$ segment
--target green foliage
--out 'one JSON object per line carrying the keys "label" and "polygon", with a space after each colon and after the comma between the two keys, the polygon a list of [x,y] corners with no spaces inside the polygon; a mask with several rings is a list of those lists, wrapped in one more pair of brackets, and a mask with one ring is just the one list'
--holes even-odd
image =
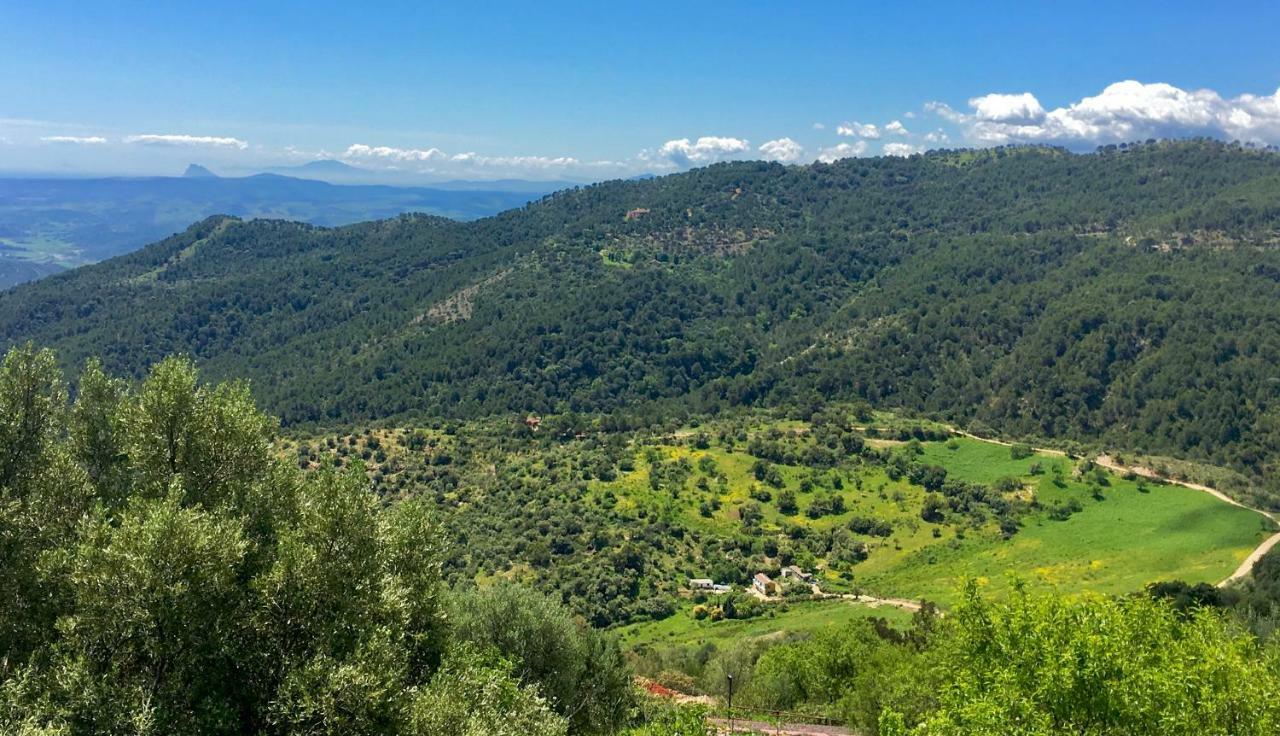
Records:
{"label": "green foliage", "polygon": [[556,714],[539,695],[536,687],[519,684],[506,660],[484,655],[472,647],[459,647],[448,654],[438,676],[424,689],[413,696],[409,709],[407,732],[421,736],[560,736],[568,732],[565,720]]}
{"label": "green foliage", "polygon": [[[277,456],[273,421],[256,410],[244,385],[202,386],[190,361],[170,359],[158,364],[137,390],[105,376],[95,362],[88,365],[72,407],[51,354],[27,347],[11,351],[0,367],[0,587],[0,732],[30,734],[310,734],[601,733],[614,731],[631,715],[631,674],[612,639],[578,628],[563,609],[543,598],[533,619],[511,615],[502,636],[480,637],[474,618],[454,631],[442,609],[442,535],[430,508],[418,499],[383,505],[360,469],[300,471]],[[540,688],[552,692],[564,716],[552,712]],[[475,641],[444,654],[451,638]]]}
{"label": "green foliage", "polygon": [[873,734],[886,711],[907,713],[913,724],[937,707],[936,691],[948,675],[939,665],[933,643],[937,621],[931,611],[917,616],[904,633],[889,627],[883,619],[860,620],[820,630],[805,638],[765,648],[743,678],[751,685],[743,691],[743,700],[751,707],[792,712],[812,712],[815,716],[834,717]]}
{"label": "green foliage", "polygon": [[704,708],[693,706],[678,705],[660,702],[651,699],[644,704],[643,724],[626,732],[628,736],[708,736],[712,731],[712,727],[707,722]]}
{"label": "green foliage", "polygon": [[1280,682],[1274,650],[1265,652],[1253,638],[1234,629],[1219,615],[1207,610],[1185,617],[1146,596],[1118,599],[1086,598],[1072,603],[1056,596],[1019,593],[1001,605],[985,599],[972,586],[948,622],[952,629],[941,662],[949,682],[941,691],[939,709],[913,732],[921,734],[1263,734],[1274,733],[1280,720]]}
{"label": "green foliage", "polygon": [[456,637],[484,649],[492,649],[516,663],[513,673],[521,684],[534,686],[546,697],[549,708],[570,721],[574,733],[612,733],[627,720],[634,705],[630,672],[614,639],[603,632],[581,629],[561,606],[540,593],[516,585],[498,585],[464,594],[453,605]]}
{"label": "green foliage", "polygon": [[1019,586],[1004,602],[985,597],[972,582],[964,591],[962,603],[942,618],[926,608],[906,627],[894,628],[872,618],[790,639],[771,637],[742,642],[710,658],[708,684],[730,671],[743,686],[735,700],[747,707],[838,718],[855,731],[882,736],[909,734],[1255,734],[1274,733],[1280,713],[1280,649],[1265,646],[1216,609],[1179,610],[1149,596],[1068,598],[1052,593],[1030,593]]}
{"label": "green foliage", "polygon": [[798,507],[794,491],[787,489],[780,492],[777,498],[777,507],[779,512],[787,516],[798,514]]}
{"label": "green foliage", "polygon": [[[682,607],[681,590],[692,577],[742,587],[756,573],[794,564],[816,575],[822,590],[949,602],[959,578],[984,575],[998,587],[1009,569],[1021,569],[1033,584],[1122,594],[1162,579],[1217,582],[1266,534],[1265,518],[1198,492],[1165,484],[1140,494],[1133,483],[1113,476],[1105,507],[1092,499],[1087,485],[1059,472],[1071,463],[1050,453],[1011,461],[1007,446],[950,436],[937,429],[910,455],[883,440],[858,443],[862,433],[820,417],[814,425],[756,409],[700,419],[698,430],[708,434],[707,448],[694,448],[693,437],[664,426],[650,431],[618,431],[603,420],[572,419],[577,429],[565,439],[525,431],[523,422],[485,420],[394,429],[381,428],[291,439],[280,453],[310,469],[350,463],[369,452],[366,470],[377,492],[389,501],[411,497],[431,507],[450,550],[443,575],[461,588],[508,579],[550,594],[594,627],[662,621]],[[757,455],[763,451],[785,484],[767,504],[755,500]],[[881,413],[882,434],[926,435],[919,424]],[[919,465],[944,481],[935,497],[911,479]],[[805,460],[844,446],[859,447],[813,468]],[[702,601],[720,625],[729,620],[718,596]],[[687,473],[697,480],[673,493],[671,480]],[[733,612],[770,615],[774,606],[757,612],[735,605]],[[886,475],[900,461],[903,472],[897,481]],[[992,486],[1007,476],[1007,494]],[[1042,476],[1030,474],[1035,463],[1047,470]],[[843,406],[832,403],[826,411],[839,415]],[[920,517],[928,502],[932,522]],[[655,471],[665,479],[653,488]],[[797,514],[786,513],[793,498]]]}
{"label": "green foliage", "polygon": [[[70,365],[99,354],[109,370],[137,377],[167,353],[185,352],[216,378],[248,377],[259,399],[288,424],[335,425],[386,419],[592,413],[631,428],[747,404],[787,407],[806,419],[833,398],[902,408],[1009,435],[1093,441],[1229,466],[1266,485],[1280,444],[1276,386],[1264,379],[1280,357],[1280,330],[1273,305],[1280,296],[1280,253],[1273,249],[1280,157],[1206,140],[1142,145],[1087,156],[1040,148],[842,161],[803,167],[736,162],[641,182],[610,182],[559,193],[523,208],[467,224],[417,216],[331,229],[274,221],[214,218],[128,256],[0,294],[0,340],[10,345],[33,339],[58,347]],[[835,453],[826,449],[803,464],[817,466]],[[547,426],[559,438],[572,428]]]}
{"label": "green foliage", "polygon": [[229,645],[241,635],[246,602],[239,580],[248,546],[236,521],[180,504],[181,491],[176,481],[172,493],[165,499],[134,498],[115,519],[97,518],[82,530],[83,538],[63,564],[55,564],[51,572],[69,581],[67,607],[56,623],[57,637],[49,654],[59,675],[53,688],[73,684],[74,691],[62,692],[70,719],[92,732],[110,733],[127,723],[143,732],[170,733],[227,732],[237,727],[239,649]]}

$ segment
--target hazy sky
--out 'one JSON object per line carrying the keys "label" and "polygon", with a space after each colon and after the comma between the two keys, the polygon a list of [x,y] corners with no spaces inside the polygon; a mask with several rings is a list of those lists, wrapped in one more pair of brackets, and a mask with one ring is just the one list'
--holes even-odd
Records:
{"label": "hazy sky", "polygon": [[190,161],[228,172],[328,158],[442,178],[592,179],[671,170],[732,158],[766,158],[791,162],[1012,142],[1050,142],[1078,149],[1149,137],[1204,135],[1280,145],[1280,2],[987,3],[979,10],[960,3],[624,2],[288,3],[0,0],[0,171],[110,173],[178,173]]}

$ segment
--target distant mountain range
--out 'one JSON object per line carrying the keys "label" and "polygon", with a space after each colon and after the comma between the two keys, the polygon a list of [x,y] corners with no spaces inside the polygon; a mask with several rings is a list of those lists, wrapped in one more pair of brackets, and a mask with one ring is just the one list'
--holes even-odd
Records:
{"label": "distant mountain range", "polygon": [[[434,187],[401,187],[356,182],[364,171],[338,161],[326,160],[247,176],[223,177],[201,165],[192,163],[180,177],[100,178],[0,178],[0,289],[63,270],[125,253],[184,229],[193,222],[215,214],[299,221],[315,225],[333,226],[418,212],[467,221],[517,207],[570,184],[563,182],[451,182]],[[330,182],[346,178],[350,183]]]}
{"label": "distant mountain range", "polygon": [[547,180],[543,181],[518,179],[433,181],[413,172],[402,172],[361,168],[335,159],[322,159],[294,166],[264,168],[263,173],[271,173],[301,178],[325,181],[336,184],[362,184],[423,187],[454,191],[499,191],[543,194],[580,185],[581,182],[565,180]]}

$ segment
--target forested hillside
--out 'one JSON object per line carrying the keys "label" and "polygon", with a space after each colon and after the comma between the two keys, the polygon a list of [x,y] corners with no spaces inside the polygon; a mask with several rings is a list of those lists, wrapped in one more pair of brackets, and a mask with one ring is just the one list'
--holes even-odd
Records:
{"label": "forested hillside", "polygon": [[135,253],[0,294],[0,340],[53,346],[71,367],[97,354],[109,370],[137,376],[164,354],[189,353],[213,378],[248,377],[258,401],[291,425],[333,426],[389,419],[552,413],[599,413],[618,428],[747,404],[814,408],[832,399],[860,399],[1012,435],[1095,442],[1225,464],[1262,478],[1280,452],[1280,316],[1280,156],[1203,140],[1114,147],[1086,156],[1043,147],[950,152],[792,167],[760,163],[725,164],[646,181],[613,182],[562,192],[516,210],[467,224],[416,215],[334,229],[216,217]]}

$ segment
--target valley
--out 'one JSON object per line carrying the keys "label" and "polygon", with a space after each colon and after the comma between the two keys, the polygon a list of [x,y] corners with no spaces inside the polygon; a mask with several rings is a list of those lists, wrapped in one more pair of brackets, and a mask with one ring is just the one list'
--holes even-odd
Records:
{"label": "valley", "polygon": [[1277,736],[1280,732],[1280,103],[1275,50],[1279,3],[1002,3],[976,10],[957,3],[349,3],[117,3],[0,1],[0,736]]}
{"label": "valley", "polygon": [[[1280,298],[1280,252],[1272,246],[1280,167],[1274,154],[1208,141],[1168,141],[1085,155],[1044,147],[1021,147],[787,167],[759,162],[722,164],[653,180],[608,182],[555,194],[521,208],[466,223],[419,215],[329,229],[279,221],[210,218],[138,252],[0,293],[0,341],[54,346],[68,372],[97,355],[109,370],[137,378],[166,354],[191,354],[213,379],[248,379],[259,401],[289,426],[332,427],[526,413],[612,415],[614,424],[645,427],[744,406],[787,408],[822,400],[856,401],[1044,445],[1092,442],[1222,468],[1222,485],[1251,494],[1255,507],[1275,504],[1273,462],[1280,452],[1279,394],[1268,370],[1280,360],[1275,300]],[[204,239],[191,257],[174,257]]]}
{"label": "valley", "polygon": [[[1,640],[31,689],[0,692],[13,723],[124,722],[145,707],[146,682],[165,682],[165,722],[217,723],[216,732],[253,731],[261,718],[300,723],[394,722],[398,734],[430,719],[495,724],[516,708],[549,733],[703,736],[735,685],[741,716],[777,715],[881,735],[966,719],[973,702],[1003,714],[1018,687],[1039,693],[1047,666],[1096,692],[1123,685],[1148,697],[1159,680],[1158,712],[1250,709],[1250,724],[1280,723],[1271,666],[1280,601],[1277,462],[1280,266],[1275,234],[1278,159],[1269,151],[1198,140],[1158,141],[1085,155],[1044,147],[1015,147],[791,166],[749,161],[572,189],[471,222],[420,214],[332,227],[277,220],[211,216],[145,248],[0,292],[0,490],[0,539],[12,540],[10,620],[30,622]],[[184,607],[203,627],[168,622],[161,657],[109,642],[154,639],[137,628]],[[1208,678],[1231,695],[1211,703],[1176,684]],[[204,690],[187,690],[163,674],[174,659]],[[665,702],[636,690],[636,676],[679,698]],[[480,688],[489,711],[456,710]],[[351,716],[366,705],[391,715]]]}
{"label": "valley", "polygon": [[[464,556],[447,564],[456,581],[469,584],[506,580],[528,584],[558,596],[599,625],[624,625],[624,642],[689,641],[694,637],[725,638],[714,630],[767,633],[807,629],[845,609],[857,615],[894,615],[886,609],[847,602],[812,602],[808,583],[777,598],[788,610],[751,601],[751,577],[761,571],[776,579],[790,565],[812,574],[822,592],[927,601],[948,609],[969,578],[999,597],[1012,582],[1065,594],[1125,594],[1162,581],[1218,584],[1277,530],[1270,518],[1223,497],[1161,479],[1116,472],[1087,458],[965,436],[939,424],[835,405],[804,421],[757,413],[709,420],[664,434],[606,432],[591,424],[566,425],[561,418],[451,425],[444,430],[408,427],[292,441],[286,450],[305,466],[362,466],[382,495],[395,498],[410,488],[433,499]],[[693,599],[707,612],[726,597],[744,602],[749,623],[695,619]],[[602,610],[594,604],[602,588],[629,599],[619,608]],[[728,595],[688,590],[689,578],[731,586]]]}

